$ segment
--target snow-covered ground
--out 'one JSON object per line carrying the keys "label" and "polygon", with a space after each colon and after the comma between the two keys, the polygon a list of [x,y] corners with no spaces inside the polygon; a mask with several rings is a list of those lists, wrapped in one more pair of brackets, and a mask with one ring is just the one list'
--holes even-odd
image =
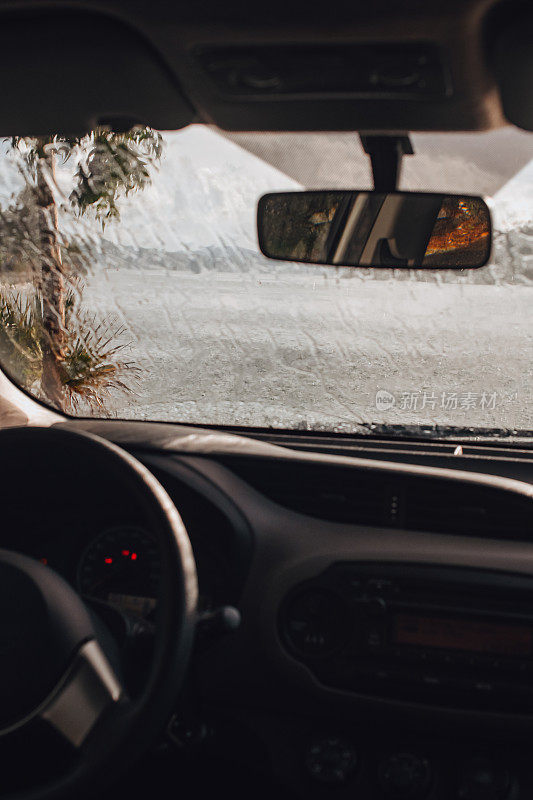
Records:
{"label": "snow-covered ground", "polygon": [[[96,272],[83,298],[99,309],[117,313],[132,338],[131,355],[142,369],[138,397],[115,403],[114,411],[122,416],[242,425],[356,430],[361,423],[531,429],[533,420],[533,359],[531,247],[532,172],[523,136],[505,132],[488,139],[510,158],[488,158],[482,147],[479,165],[475,163],[476,145],[468,136],[455,143],[451,155],[427,153],[412,159],[406,178],[411,187],[436,188],[447,180],[459,191],[494,190],[496,239],[493,265],[478,273],[414,274],[407,280],[392,280],[391,273],[307,267],[265,261],[256,250],[255,213],[257,197],[265,191],[295,189],[311,180],[302,168],[314,159],[292,147],[293,160],[279,163],[288,150],[270,139],[261,154],[271,165],[210,130],[193,128],[166,138],[166,157],[150,188],[140,197],[128,198],[120,225],[105,234],[107,241],[127,255],[118,268]],[[334,148],[330,161],[336,186],[343,172]],[[345,149],[344,164],[350,163],[350,153]],[[322,169],[321,185],[329,185]]]}
{"label": "snow-covered ground", "polygon": [[132,357],[142,370],[138,395],[113,407],[120,416],[221,424],[356,430],[359,423],[424,424],[531,429],[533,418],[533,335],[531,321],[533,287],[441,285],[401,282],[337,281],[325,278],[204,273],[196,275],[110,270],[104,279],[87,286],[84,299],[102,312],[117,315],[127,325]]}

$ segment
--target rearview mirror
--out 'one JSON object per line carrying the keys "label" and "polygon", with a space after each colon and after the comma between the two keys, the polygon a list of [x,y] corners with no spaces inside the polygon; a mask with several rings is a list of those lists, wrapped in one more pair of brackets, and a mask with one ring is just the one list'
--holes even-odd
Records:
{"label": "rearview mirror", "polygon": [[479,268],[489,261],[491,246],[491,222],[489,210],[482,197],[401,192],[387,193],[368,191],[311,191],[268,194],[260,199],[258,207],[258,233],[260,249],[268,258],[326,265],[401,268]]}

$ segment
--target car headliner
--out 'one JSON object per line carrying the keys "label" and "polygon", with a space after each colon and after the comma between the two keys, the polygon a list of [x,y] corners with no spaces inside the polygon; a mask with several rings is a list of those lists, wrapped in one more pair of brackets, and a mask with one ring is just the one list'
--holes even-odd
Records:
{"label": "car headliner", "polygon": [[[0,135],[82,132],[101,122],[124,126],[138,122],[169,131],[195,121],[212,123],[229,130],[357,130],[362,131],[485,130],[503,125],[507,119],[527,127],[531,116],[529,88],[533,61],[527,41],[531,41],[532,17],[525,4],[516,0],[405,0],[341,0],[327,19],[323,7],[301,2],[258,4],[202,0],[189,4],[136,0],[102,0],[90,3],[77,0],[62,2],[23,0],[12,2],[0,0],[0,83],[3,99],[0,121]],[[357,56],[361,47],[381,45],[400,69],[412,45],[424,48],[436,58],[447,89],[433,94],[382,92],[368,88],[340,92],[322,89],[320,74],[306,76],[310,81],[305,92],[288,96],[272,91],[239,96],[216,85],[200,54],[215,47],[223,60],[252,58],[261,65],[276,66],[282,44],[291,52],[293,68],[298,69],[298,47],[306,47],[319,56],[324,47],[350,47]]]}

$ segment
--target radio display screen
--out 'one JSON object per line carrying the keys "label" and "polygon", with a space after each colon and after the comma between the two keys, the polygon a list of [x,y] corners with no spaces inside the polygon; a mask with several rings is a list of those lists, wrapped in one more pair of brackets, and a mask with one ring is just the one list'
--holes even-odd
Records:
{"label": "radio display screen", "polygon": [[533,648],[533,632],[531,628],[521,625],[487,622],[481,620],[458,618],[434,617],[400,612],[393,617],[393,640],[395,644],[458,650],[475,653],[484,653],[496,655],[521,656],[531,656]]}

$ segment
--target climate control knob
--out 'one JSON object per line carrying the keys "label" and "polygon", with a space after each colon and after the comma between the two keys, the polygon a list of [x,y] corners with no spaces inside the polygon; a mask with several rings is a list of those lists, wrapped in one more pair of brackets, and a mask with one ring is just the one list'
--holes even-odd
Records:
{"label": "climate control knob", "polygon": [[390,756],[380,764],[378,776],[380,784],[387,798],[397,798],[402,800],[424,798],[428,793],[431,782],[431,767],[427,759],[412,753],[398,753]]}
{"label": "climate control knob", "polygon": [[335,784],[341,784],[345,782],[357,767],[358,758],[357,753],[352,743],[340,737],[330,736],[313,742],[307,752],[305,763],[307,771],[312,778],[322,783]]}
{"label": "climate control knob", "polygon": [[459,800],[504,800],[509,797],[512,786],[512,779],[508,769],[495,764],[489,759],[482,756],[471,760],[464,768],[461,776],[458,794]]}

